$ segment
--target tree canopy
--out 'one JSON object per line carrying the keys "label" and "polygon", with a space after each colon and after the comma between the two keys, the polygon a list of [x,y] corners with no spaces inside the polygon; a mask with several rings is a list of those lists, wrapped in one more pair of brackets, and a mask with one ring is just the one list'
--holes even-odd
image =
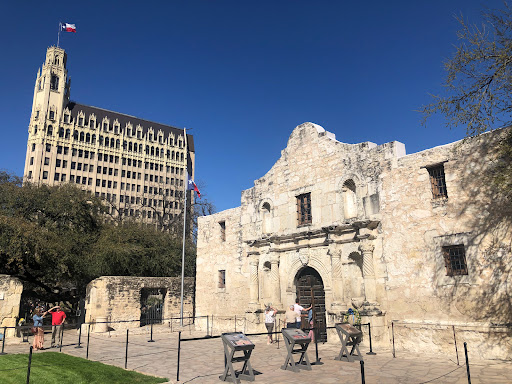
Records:
{"label": "tree canopy", "polygon": [[[93,279],[103,275],[147,276],[179,276],[181,272],[182,239],[169,232],[163,232],[136,222],[114,222],[107,219],[105,202],[70,184],[55,186],[22,184],[20,178],[0,170],[0,272],[20,278],[24,284],[24,289],[30,296],[48,301],[75,301],[85,293],[86,285]],[[185,274],[192,277],[195,272],[195,246],[190,240],[186,247]]]}
{"label": "tree canopy", "polygon": [[[442,95],[432,95],[433,101],[421,108],[424,124],[431,115],[439,113],[445,116],[447,127],[465,126],[467,136],[472,136],[498,128],[510,127],[512,123],[512,7],[505,3],[503,9],[493,10],[488,9],[482,12],[483,20],[481,25],[470,24],[462,15],[458,18],[461,28],[457,34],[459,42],[455,47],[455,53],[444,64],[446,75],[443,85],[447,91]],[[512,129],[500,144],[493,172],[493,183],[507,198],[512,198]]]}

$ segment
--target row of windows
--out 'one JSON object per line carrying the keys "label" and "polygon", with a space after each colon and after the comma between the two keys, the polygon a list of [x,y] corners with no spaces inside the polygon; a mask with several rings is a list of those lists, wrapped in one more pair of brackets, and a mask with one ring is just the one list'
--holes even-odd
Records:
{"label": "row of windows", "polygon": [[[135,137],[138,139],[142,139],[142,129],[137,129],[136,133],[134,128],[126,127],[125,129],[121,129],[120,125],[117,123],[112,124],[107,120],[102,121],[102,130],[105,132],[111,132],[115,134],[124,134],[129,137]],[[91,129],[95,129],[98,127],[96,119],[90,118],[88,122],[84,117],[79,115],[78,118],[77,125],[80,127],[85,127],[87,126]],[[152,141],[158,142],[164,145],[164,136],[161,134],[157,134],[156,140],[154,133],[149,132],[147,136],[147,140]],[[65,112],[63,118],[64,123],[69,124],[73,123],[73,119],[71,115]],[[180,148],[184,148],[184,142],[180,139],[176,145]],[[174,140],[175,139],[171,138],[170,146],[174,146]],[[36,119],[39,115],[39,111],[36,111]],[[51,120],[54,120],[54,114],[51,118]]]}

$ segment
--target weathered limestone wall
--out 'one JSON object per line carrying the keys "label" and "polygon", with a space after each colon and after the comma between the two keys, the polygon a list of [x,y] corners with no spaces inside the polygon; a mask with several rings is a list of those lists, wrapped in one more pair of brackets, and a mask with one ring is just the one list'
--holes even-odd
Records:
{"label": "weathered limestone wall", "polygon": [[[383,259],[390,277],[387,283],[388,307],[389,318],[409,322],[431,324],[452,324],[468,331],[463,332],[482,348],[478,348],[481,357],[511,358],[512,352],[510,340],[511,329],[492,326],[510,324],[512,319],[511,286],[507,284],[512,268],[510,219],[512,211],[508,204],[504,205],[496,194],[489,176],[497,142],[507,131],[499,131],[406,156],[398,160],[397,164],[382,174],[383,184],[381,199],[381,206],[383,237]],[[442,247],[460,244],[465,246],[468,275],[447,277]],[[410,332],[410,337],[402,337],[402,347],[417,350],[417,340],[432,339],[431,346],[434,351],[438,349],[446,327],[424,326],[411,331],[407,327],[400,332]],[[427,166],[444,162],[448,199],[432,199]]]}
{"label": "weathered limestone wall", "polygon": [[[167,291],[164,299],[162,318],[167,318],[180,315],[181,277],[132,277],[104,276],[90,282],[87,287],[86,308],[86,317],[84,321],[94,323],[99,318],[107,318],[110,327],[116,330],[140,327],[139,321],[120,323],[115,323],[121,321],[138,320],[141,316],[141,289],[146,288],[163,288]],[[184,279],[184,313],[188,316],[193,316],[194,296],[194,278],[188,277]],[[103,329],[99,325],[97,329]]]}
{"label": "weathered limestone wall", "polygon": [[[23,283],[18,279],[8,275],[0,274],[0,327],[12,327],[16,326],[16,319],[19,314],[21,296],[23,289]],[[6,332],[6,337],[12,337],[15,333],[14,329],[8,329]]]}

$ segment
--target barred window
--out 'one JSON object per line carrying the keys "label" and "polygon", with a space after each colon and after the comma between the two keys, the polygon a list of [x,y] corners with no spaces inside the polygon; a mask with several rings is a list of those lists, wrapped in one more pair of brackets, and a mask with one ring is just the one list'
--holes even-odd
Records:
{"label": "barred window", "polygon": [[298,224],[299,226],[313,223],[312,222],[311,205],[311,193],[308,193],[297,196],[297,204]]}
{"label": "barred window", "polygon": [[219,270],[218,273],[218,288],[225,288],[226,284],[225,278],[226,272],[225,270]]}
{"label": "barred window", "polygon": [[445,177],[444,166],[445,165],[441,164],[433,167],[427,167],[428,172],[429,172],[432,191],[433,197],[435,199],[444,198],[448,198]]}
{"label": "barred window", "polygon": [[443,247],[443,251],[447,275],[448,276],[468,275],[464,245],[457,245],[453,246],[447,246]]}

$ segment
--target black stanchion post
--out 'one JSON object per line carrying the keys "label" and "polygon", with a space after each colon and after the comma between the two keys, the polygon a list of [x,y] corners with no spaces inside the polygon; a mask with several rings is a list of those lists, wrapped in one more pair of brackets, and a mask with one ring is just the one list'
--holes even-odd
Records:
{"label": "black stanchion post", "polygon": [[376,355],[376,354],[372,349],[372,344],[371,327],[371,323],[368,323],[369,336],[369,340],[370,350],[367,354],[368,355]]}
{"label": "black stanchion post", "polygon": [[127,329],[126,332],[126,342],[125,359],[125,369],[127,369],[128,354],[128,350],[129,334],[129,329]]}
{"label": "black stanchion post", "polygon": [[395,347],[394,330],[394,325],[393,320],[391,324],[392,328],[392,338],[393,354],[393,358],[395,358],[396,357],[395,352]]}
{"label": "black stanchion post", "polygon": [[365,384],[365,379],[364,366],[364,362],[362,359],[360,362],[361,376],[361,380],[362,384]]}
{"label": "black stanchion post", "polygon": [[207,338],[210,334],[209,333],[209,315],[207,315]]}
{"label": "black stanchion post", "polygon": [[89,322],[88,327],[87,339],[86,354],[86,359],[88,359],[89,353],[89,349],[90,335],[90,331],[91,325]]}
{"label": "black stanchion post", "polygon": [[[181,343],[181,331],[179,331],[178,341],[178,345],[177,362],[177,381],[179,381],[179,377],[180,363]],[[212,317],[213,319],[213,314]]]}
{"label": "black stanchion post", "polygon": [[33,348],[34,347],[30,346],[29,355],[28,365],[27,372],[27,379],[26,383],[28,384],[30,383],[30,379],[31,363],[32,358]]}
{"label": "black stanchion post", "polygon": [[235,326],[234,329],[236,333],[236,328],[237,324],[236,323],[237,319],[236,314],[234,318],[235,324]]}
{"label": "black stanchion post", "polygon": [[6,331],[7,327],[4,327],[3,330],[2,344],[2,348],[0,354],[1,355],[5,355],[6,353],[4,351],[5,347]]}
{"label": "black stanchion post", "polygon": [[315,346],[316,359],[316,363],[317,365],[320,361],[318,353],[318,332],[317,327],[314,327],[313,332],[314,330]]}
{"label": "black stanchion post", "polygon": [[153,323],[154,323],[153,319],[149,320],[151,321],[150,328],[150,340],[147,342],[154,342],[153,337]]}
{"label": "black stanchion post", "polygon": [[454,325],[452,326],[454,339],[456,353],[457,359],[457,365],[459,365],[459,361],[458,352],[456,336],[455,331],[455,327]]}
{"label": "black stanchion post", "polygon": [[466,364],[467,374],[468,384],[471,384],[470,373],[469,363],[468,356],[467,348],[467,344],[465,341],[464,343],[465,356]]}
{"label": "black stanchion post", "polygon": [[79,333],[78,342],[78,346],[74,347],[77,348],[82,348],[81,343],[81,339],[82,327],[83,323],[79,325]]}

